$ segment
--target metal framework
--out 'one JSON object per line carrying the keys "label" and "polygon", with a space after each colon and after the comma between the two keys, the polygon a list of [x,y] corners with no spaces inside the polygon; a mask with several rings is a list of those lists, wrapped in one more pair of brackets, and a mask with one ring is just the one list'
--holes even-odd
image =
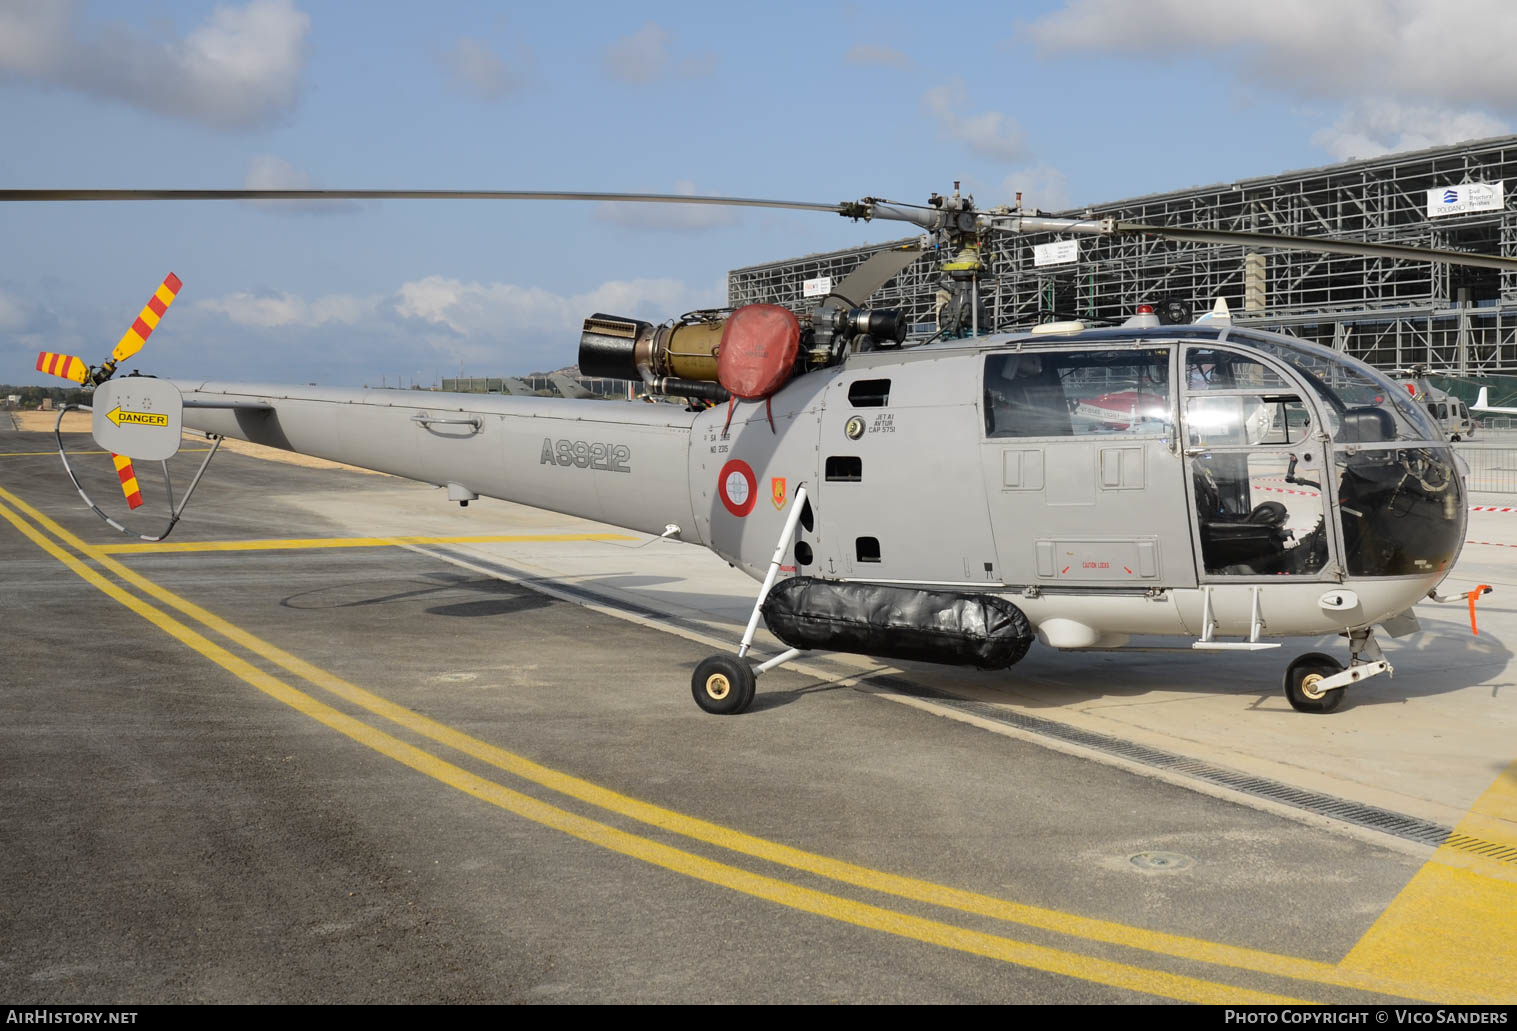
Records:
{"label": "metal framework", "polygon": [[[1517,372],[1517,274],[1426,263],[1165,241],[1146,238],[1080,237],[1080,259],[1073,264],[1035,268],[1032,249],[1055,235],[1002,236],[991,241],[981,289],[991,327],[1010,329],[1058,317],[1122,320],[1141,303],[1178,302],[1197,315],[1225,297],[1237,323],[1278,330],[1351,353],[1382,367],[1421,363],[1452,373]],[[1105,217],[1149,224],[1343,238],[1517,255],[1517,211],[1509,198],[1505,209],[1429,218],[1427,192],[1465,183],[1507,183],[1517,179],[1517,136],[1508,136],[1113,202],[1059,215]],[[811,306],[802,296],[803,281],[830,275],[836,282],[873,253],[901,240],[878,245],[778,261],[729,271],[728,304],[779,303],[801,312]],[[933,306],[940,275],[931,250],[872,297],[875,306],[904,308],[914,326],[935,330]]]}

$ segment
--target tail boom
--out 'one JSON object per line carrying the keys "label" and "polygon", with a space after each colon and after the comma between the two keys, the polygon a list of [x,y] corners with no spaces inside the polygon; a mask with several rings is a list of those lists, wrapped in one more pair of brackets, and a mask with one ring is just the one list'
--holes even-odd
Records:
{"label": "tail boom", "polygon": [[[676,523],[686,542],[699,543],[687,471],[693,415],[675,407],[514,396],[454,394],[393,390],[363,390],[179,381],[185,404],[185,427],[434,484],[655,534]],[[268,405],[268,409],[199,408],[196,403],[241,403]]]}

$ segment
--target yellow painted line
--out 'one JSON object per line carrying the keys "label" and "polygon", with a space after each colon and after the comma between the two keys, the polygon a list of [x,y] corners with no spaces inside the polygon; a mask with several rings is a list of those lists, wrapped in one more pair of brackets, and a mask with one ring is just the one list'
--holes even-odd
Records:
{"label": "yellow painted line", "polygon": [[[1445,845],[1424,865],[1344,960],[1346,969],[1398,969],[1405,978],[1472,1001],[1517,1003],[1517,866]],[[1500,846],[1517,847],[1517,765],[1515,761],[1498,777],[1455,828],[1455,833],[1479,838]]]}
{"label": "yellow painted line", "polygon": [[75,545],[90,554],[173,553],[388,547],[404,543],[427,544],[472,543],[519,543],[597,541],[632,541],[638,539],[629,535],[610,533],[572,534],[478,535],[271,539],[238,541],[135,543],[88,546],[81,542]]}
{"label": "yellow painted line", "polygon": [[[1114,962],[972,930],[842,898],[727,865],[588,819],[487,780],[324,704],[244,660],[159,609],[135,597],[44,536],[9,507],[0,504],[0,517],[92,586],[253,687],[351,739],[477,799],[579,839],[687,876],[794,909],[866,928],[1012,964],[1148,994],[1199,1003],[1300,1004],[1302,1000]],[[7,500],[15,497],[0,488]]]}
{"label": "yellow painted line", "polygon": [[1261,973],[1433,1001],[1459,1000],[1414,991],[1402,981],[1366,971],[1344,971],[1334,964],[1165,933],[1009,901],[910,877],[896,875],[798,849],[648,803],[542,765],[451,728],[353,684],[291,654],[191,602],[103,554],[106,549],[92,547],[2,487],[0,494],[65,542],[88,555],[123,580],[224,637],[318,687],[412,732],[539,785],[579,801],[701,842],[861,888],[1092,941]]}

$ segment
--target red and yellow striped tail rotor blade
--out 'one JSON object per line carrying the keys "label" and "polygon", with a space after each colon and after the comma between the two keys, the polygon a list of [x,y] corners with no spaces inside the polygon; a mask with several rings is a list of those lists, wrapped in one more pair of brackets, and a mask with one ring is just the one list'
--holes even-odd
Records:
{"label": "red and yellow striped tail rotor blade", "polygon": [[39,371],[71,380],[82,385],[88,375],[88,368],[85,362],[74,356],[48,352],[39,352],[36,367]]}
{"label": "red and yellow striped tail rotor blade", "polygon": [[121,484],[122,490],[130,509],[134,510],[143,504],[140,486],[134,472],[130,458],[112,452],[112,458]]}
{"label": "red and yellow striped tail rotor blade", "polygon": [[178,277],[170,273],[144,307],[130,329],[125,333],[112,353],[112,361],[119,362],[125,360],[138,352],[156,327],[160,319],[174,299],[182,284]]}

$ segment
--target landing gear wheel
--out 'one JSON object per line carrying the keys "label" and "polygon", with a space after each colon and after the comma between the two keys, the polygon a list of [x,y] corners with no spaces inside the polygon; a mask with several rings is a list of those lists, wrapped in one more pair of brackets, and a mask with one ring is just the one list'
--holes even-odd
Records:
{"label": "landing gear wheel", "polygon": [[1284,692],[1292,707],[1299,711],[1313,713],[1329,713],[1338,708],[1343,700],[1344,688],[1323,689],[1317,686],[1321,680],[1341,672],[1344,668],[1337,660],[1323,653],[1308,653],[1298,657],[1288,666],[1283,679]]}
{"label": "landing gear wheel", "polygon": [[706,712],[719,715],[737,714],[746,710],[754,699],[756,678],[751,666],[743,659],[719,653],[704,659],[696,668],[692,678],[692,692],[695,702]]}

